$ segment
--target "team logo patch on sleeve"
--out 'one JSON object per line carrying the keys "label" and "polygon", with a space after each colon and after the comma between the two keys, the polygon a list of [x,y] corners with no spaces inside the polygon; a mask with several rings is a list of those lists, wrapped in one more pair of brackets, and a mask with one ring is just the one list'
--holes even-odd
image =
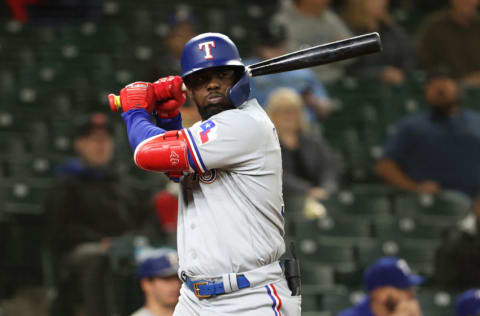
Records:
{"label": "team logo patch on sleeve", "polygon": [[204,144],[216,138],[217,135],[216,130],[216,126],[214,122],[210,120],[208,120],[200,125],[201,130],[199,134],[201,142],[201,144]]}

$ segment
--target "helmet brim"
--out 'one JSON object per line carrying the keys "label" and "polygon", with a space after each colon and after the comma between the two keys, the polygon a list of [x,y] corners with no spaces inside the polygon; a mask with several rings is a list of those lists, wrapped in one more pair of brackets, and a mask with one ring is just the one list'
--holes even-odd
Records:
{"label": "helmet brim", "polygon": [[241,62],[242,61],[229,59],[230,60],[218,60],[206,61],[202,63],[197,65],[197,67],[193,68],[186,72],[182,73],[182,78],[184,78],[194,73],[205,69],[217,67],[229,66],[233,66],[245,68],[245,65]]}

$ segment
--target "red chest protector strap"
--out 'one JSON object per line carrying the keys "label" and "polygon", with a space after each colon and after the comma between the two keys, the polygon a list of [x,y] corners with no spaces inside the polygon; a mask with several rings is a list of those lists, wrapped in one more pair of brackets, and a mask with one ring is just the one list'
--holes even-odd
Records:
{"label": "red chest protector strap", "polygon": [[134,159],[137,166],[143,169],[151,171],[168,172],[173,172],[191,171],[188,159],[188,150],[187,143],[183,134],[181,131],[173,130],[175,131],[168,131],[164,134],[152,137],[145,140],[137,146],[134,156]]}

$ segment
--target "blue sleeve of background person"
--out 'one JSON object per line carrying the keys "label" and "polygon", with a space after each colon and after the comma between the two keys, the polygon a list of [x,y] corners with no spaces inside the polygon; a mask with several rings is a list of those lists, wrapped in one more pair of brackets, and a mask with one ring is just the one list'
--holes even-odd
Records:
{"label": "blue sleeve of background person", "polygon": [[388,158],[393,160],[399,164],[404,164],[409,158],[410,153],[410,149],[414,147],[413,140],[411,134],[413,126],[409,126],[406,121],[402,121],[395,125],[395,133],[389,137],[385,145],[383,154],[384,158]]}
{"label": "blue sleeve of background person", "polygon": [[181,114],[179,113],[178,115],[172,118],[167,119],[156,117],[156,125],[161,128],[167,131],[174,130],[179,130],[183,129],[182,120]]}
{"label": "blue sleeve of background person", "polygon": [[128,138],[131,146],[134,151],[138,145],[144,140],[153,136],[165,133],[165,130],[154,125],[151,121],[151,116],[143,109],[134,109],[123,113],[121,115],[126,125]]}
{"label": "blue sleeve of background person", "polygon": [[306,78],[315,96],[321,99],[328,99],[328,93],[326,89],[322,83],[318,80],[313,72],[307,69],[305,69],[306,73]]}

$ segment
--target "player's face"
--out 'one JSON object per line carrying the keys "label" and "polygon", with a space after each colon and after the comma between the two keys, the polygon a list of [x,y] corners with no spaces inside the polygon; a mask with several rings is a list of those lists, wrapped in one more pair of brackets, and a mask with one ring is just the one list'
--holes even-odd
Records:
{"label": "player's face", "polygon": [[173,276],[161,278],[154,278],[148,282],[148,284],[145,288],[147,293],[145,294],[148,296],[157,304],[161,306],[169,308],[173,308],[177,304],[180,293],[181,282],[175,274]]}
{"label": "player's face", "polygon": [[92,131],[86,136],[80,138],[75,141],[75,148],[78,153],[82,158],[86,164],[95,167],[101,167],[107,165],[113,157],[114,147],[114,143],[112,137],[107,130],[99,128]]}
{"label": "player's face", "polygon": [[200,71],[189,76],[187,82],[186,82],[189,89],[189,94],[196,104],[199,112],[203,120],[205,120],[216,114],[229,109],[233,109],[234,107],[228,97],[228,91],[234,84],[236,77],[235,70],[231,67],[216,67]]}

